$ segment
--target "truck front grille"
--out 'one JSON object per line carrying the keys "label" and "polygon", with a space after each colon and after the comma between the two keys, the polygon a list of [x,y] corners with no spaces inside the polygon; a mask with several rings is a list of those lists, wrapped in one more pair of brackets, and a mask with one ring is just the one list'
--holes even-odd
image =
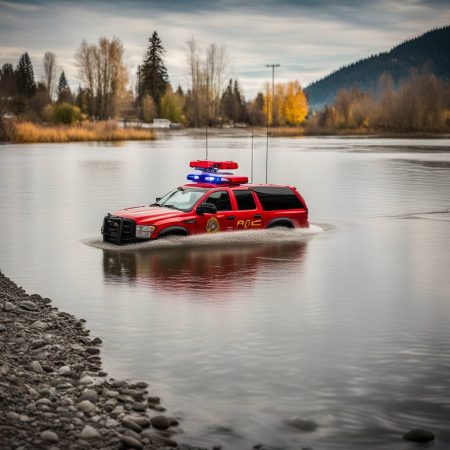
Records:
{"label": "truck front grille", "polygon": [[135,233],[136,225],[134,221],[129,219],[126,219],[119,217],[108,215],[104,218],[102,231],[103,235],[103,241],[113,243],[119,245],[132,242],[135,240]]}

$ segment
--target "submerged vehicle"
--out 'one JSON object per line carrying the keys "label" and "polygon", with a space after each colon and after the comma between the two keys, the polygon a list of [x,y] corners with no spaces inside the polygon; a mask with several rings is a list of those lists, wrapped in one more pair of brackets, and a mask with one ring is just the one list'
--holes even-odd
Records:
{"label": "submerged vehicle", "polygon": [[220,161],[199,160],[190,162],[190,166],[194,171],[187,176],[189,183],[174,189],[151,205],[127,208],[105,215],[101,231],[104,241],[119,245],[174,236],[185,236],[206,233],[213,233],[240,230],[253,230],[279,227],[290,228],[309,227],[307,205],[295,187],[286,185],[264,184],[249,184],[247,177],[234,175],[227,170],[238,169],[238,164],[233,161]]}

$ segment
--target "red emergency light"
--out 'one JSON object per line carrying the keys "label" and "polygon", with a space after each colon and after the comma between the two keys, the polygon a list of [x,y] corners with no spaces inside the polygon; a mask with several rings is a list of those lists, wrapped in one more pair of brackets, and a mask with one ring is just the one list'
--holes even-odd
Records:
{"label": "red emergency light", "polygon": [[192,169],[193,168],[200,170],[210,171],[223,170],[238,169],[238,163],[233,161],[218,161],[200,160],[195,161],[191,161],[189,165]]}

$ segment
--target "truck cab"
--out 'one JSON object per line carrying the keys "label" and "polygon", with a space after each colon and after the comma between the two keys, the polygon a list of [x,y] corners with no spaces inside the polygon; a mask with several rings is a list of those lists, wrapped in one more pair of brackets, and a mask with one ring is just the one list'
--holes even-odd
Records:
{"label": "truck cab", "polygon": [[[149,206],[142,206],[123,209],[109,214],[104,218],[102,232],[104,241],[120,245],[145,240],[151,240],[169,236],[180,235],[185,236],[197,234],[245,230],[254,230],[278,227],[293,228],[308,227],[308,210],[304,200],[295,187],[286,185],[262,184],[248,184],[247,177],[238,177],[226,172],[219,172],[219,169],[237,168],[237,163],[232,162],[200,161],[193,161],[190,166],[198,169],[196,173],[188,175],[188,180],[193,182],[176,188]],[[207,171],[201,164],[208,165]],[[208,169],[213,164],[214,170]]]}

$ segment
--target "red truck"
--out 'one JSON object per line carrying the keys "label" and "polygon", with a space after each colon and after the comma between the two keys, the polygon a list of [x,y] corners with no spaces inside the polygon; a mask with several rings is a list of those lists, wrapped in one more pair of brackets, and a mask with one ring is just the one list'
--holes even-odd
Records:
{"label": "red truck", "polygon": [[171,236],[185,236],[197,234],[242,230],[252,230],[279,227],[291,228],[308,227],[308,209],[303,198],[294,186],[267,184],[248,184],[248,178],[234,175],[226,170],[237,169],[238,163],[231,161],[211,161],[200,160],[191,161],[190,165],[195,171],[187,176],[189,183],[174,189],[151,205],[127,208],[105,215],[101,232],[104,241],[119,245]]}

